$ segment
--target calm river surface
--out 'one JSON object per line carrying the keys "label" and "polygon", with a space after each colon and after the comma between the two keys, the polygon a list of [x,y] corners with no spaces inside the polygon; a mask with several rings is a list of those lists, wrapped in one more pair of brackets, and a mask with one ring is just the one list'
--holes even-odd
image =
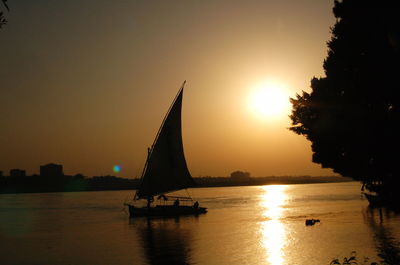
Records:
{"label": "calm river surface", "polygon": [[[351,251],[356,251],[360,261],[365,256],[370,257],[370,262],[385,259],[391,264],[399,264],[400,217],[390,213],[369,210],[365,199],[360,195],[360,183],[348,182],[346,183],[227,187],[192,189],[188,192],[199,201],[201,206],[208,207],[209,213],[196,217],[183,217],[176,219],[129,219],[122,206],[125,199],[133,195],[132,191],[76,192],[66,193],[16,194],[0,195],[0,263],[5,265],[20,264],[188,264],[212,265],[217,264],[271,264],[275,265],[288,264],[329,264],[332,259],[349,256]],[[317,218],[322,221],[314,226],[305,226],[306,218]]]}

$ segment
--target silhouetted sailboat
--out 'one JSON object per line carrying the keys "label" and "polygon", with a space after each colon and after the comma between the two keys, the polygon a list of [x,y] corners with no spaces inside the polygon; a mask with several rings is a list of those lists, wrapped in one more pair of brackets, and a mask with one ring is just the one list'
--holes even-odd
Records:
{"label": "silhouetted sailboat", "polygon": [[[130,217],[139,216],[175,216],[182,215],[199,214],[207,212],[206,208],[199,207],[198,201],[193,203],[193,199],[189,197],[168,196],[164,193],[185,189],[196,185],[187,167],[183,148],[181,124],[181,112],[183,91],[186,80],[182,85],[179,91],[167,113],[157,134],[154,143],[148,150],[148,155],[141,178],[140,185],[136,192],[133,203],[125,203],[129,208]],[[147,206],[138,207],[138,201],[147,200]],[[152,205],[154,201],[154,196],[157,196],[157,205]]]}

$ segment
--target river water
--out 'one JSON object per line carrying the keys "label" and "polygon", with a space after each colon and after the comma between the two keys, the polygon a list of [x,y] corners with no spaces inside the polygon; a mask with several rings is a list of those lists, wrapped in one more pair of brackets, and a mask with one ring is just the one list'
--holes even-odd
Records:
{"label": "river water", "polygon": [[[0,195],[0,264],[152,264],[229,264],[268,264],[279,265],[306,264],[327,265],[335,258],[349,257],[352,251],[356,251],[358,260],[363,262],[365,257],[369,258],[369,264],[373,261],[399,264],[400,216],[390,212],[369,209],[367,201],[360,195],[360,184],[355,182],[342,183],[203,188],[188,190],[189,194],[196,198],[202,207],[208,207],[209,213],[196,217],[184,217],[168,219],[129,219],[122,205],[125,200],[133,195],[132,191],[74,192],[64,193],[8,194]],[[313,226],[305,226],[305,219],[321,219]]]}

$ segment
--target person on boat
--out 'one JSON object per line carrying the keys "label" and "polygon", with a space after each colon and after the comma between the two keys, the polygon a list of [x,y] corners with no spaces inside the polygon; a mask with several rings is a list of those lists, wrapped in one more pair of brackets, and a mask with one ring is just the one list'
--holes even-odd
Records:
{"label": "person on boat", "polygon": [[154,200],[153,196],[149,196],[148,198],[147,196],[147,208],[150,208],[151,206],[151,204]]}
{"label": "person on boat", "polygon": [[193,206],[193,208],[198,209],[199,208],[199,204],[198,201],[196,201]]}
{"label": "person on boat", "polygon": [[179,202],[180,204],[179,199],[176,199],[174,203],[174,206],[179,206]]}
{"label": "person on boat", "polygon": [[157,199],[159,200],[163,199],[165,201],[169,200],[168,199],[168,197],[166,195],[162,194],[160,195],[159,195]]}

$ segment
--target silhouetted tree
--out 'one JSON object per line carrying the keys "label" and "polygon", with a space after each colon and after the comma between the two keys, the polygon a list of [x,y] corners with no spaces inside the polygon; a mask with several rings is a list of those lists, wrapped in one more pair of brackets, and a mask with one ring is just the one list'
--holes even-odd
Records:
{"label": "silhouetted tree", "polygon": [[398,127],[400,120],[400,53],[400,9],[395,0],[345,0],[334,2],[333,12],[336,18],[336,23],[332,29],[332,37],[328,43],[328,55],[323,64],[326,76],[311,79],[311,93],[303,92],[291,101],[293,106],[291,118],[292,122],[291,130],[298,134],[303,135],[312,142],[313,162],[321,164],[325,168],[330,168],[344,176],[348,176],[366,183],[379,182],[385,184],[385,192],[395,191],[400,183],[399,174],[400,131]]}
{"label": "silhouetted tree", "polygon": [[[6,24],[7,22],[7,21],[4,16],[3,12],[0,9],[0,28],[1,30],[2,26]],[[9,8],[7,4],[6,5],[7,0],[2,0],[2,2],[4,6],[8,11],[9,9]]]}

